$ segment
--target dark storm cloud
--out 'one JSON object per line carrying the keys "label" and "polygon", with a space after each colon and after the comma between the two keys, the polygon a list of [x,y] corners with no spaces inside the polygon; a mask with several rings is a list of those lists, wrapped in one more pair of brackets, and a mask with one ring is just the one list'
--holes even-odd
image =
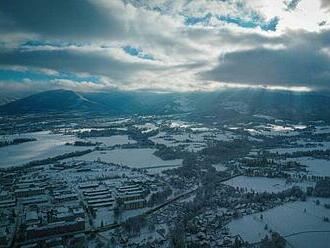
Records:
{"label": "dark storm cloud", "polygon": [[102,8],[91,2],[84,0],[31,0],[27,1],[13,0],[0,0],[0,26],[3,32],[10,32],[17,31],[34,33],[52,38],[94,38],[107,36],[114,37],[118,37],[123,33],[122,26],[115,14],[111,9],[106,8]]}
{"label": "dark storm cloud", "polygon": [[144,69],[150,69],[156,67],[147,64],[131,63],[118,60],[103,54],[102,52],[79,52],[67,50],[53,50],[31,51],[24,51],[15,49],[15,50],[4,51],[0,52],[0,65],[9,66],[7,65],[18,66],[28,66],[43,68],[50,68],[59,71],[69,71],[75,73],[88,73],[94,75],[98,75],[111,76],[112,79],[119,80],[124,83],[124,78],[129,79],[137,71]]}
{"label": "dark storm cloud", "polygon": [[[149,85],[156,87],[189,90],[191,84],[203,87],[207,79],[212,87],[219,82],[231,83],[306,86],[317,88],[330,88],[329,81],[330,32],[326,30],[327,26],[326,17],[321,19],[316,29],[307,29],[303,31],[290,31],[291,23],[282,18],[275,32],[263,32],[259,25],[250,25],[250,19],[243,25],[233,25],[239,20],[246,21],[245,17],[252,13],[257,13],[256,20],[269,20],[254,5],[242,7],[228,4],[224,1],[218,6],[216,1],[190,1],[186,1],[168,0],[172,7],[163,11],[152,8],[146,8],[139,5],[143,1],[95,0],[0,0],[0,65],[4,67],[9,66],[23,66],[30,70],[37,68],[70,73],[85,73],[106,78],[118,86],[131,84],[134,89],[138,85],[148,89]],[[213,18],[208,25],[185,25],[182,10],[189,16],[199,16],[200,12],[210,12],[210,3],[220,16],[237,17],[223,22]],[[297,7],[299,0],[282,0],[277,2],[279,9],[284,12],[283,1],[291,11]],[[330,8],[330,1],[322,0],[322,8]],[[300,11],[289,13],[291,17]],[[300,26],[291,28],[298,30]],[[319,30],[313,32],[306,30]],[[153,1],[149,2],[153,7]],[[320,9],[320,13],[325,11]]]}
{"label": "dark storm cloud", "polygon": [[305,86],[316,89],[329,89],[330,79],[330,55],[327,49],[330,44],[330,31],[322,33],[293,33],[282,37],[283,42],[287,47],[278,49],[264,48],[258,48],[228,53],[223,57],[219,58],[219,62],[217,66],[211,70],[201,74],[203,79],[225,82],[248,84],[254,84],[292,86]]}

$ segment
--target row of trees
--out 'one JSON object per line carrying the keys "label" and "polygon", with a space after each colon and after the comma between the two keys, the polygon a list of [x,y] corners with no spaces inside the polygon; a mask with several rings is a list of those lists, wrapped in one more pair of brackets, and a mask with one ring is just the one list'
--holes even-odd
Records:
{"label": "row of trees", "polygon": [[0,141],[0,147],[3,147],[11,145],[17,145],[22,143],[35,141],[38,139],[34,138],[16,138],[12,140],[6,140]]}

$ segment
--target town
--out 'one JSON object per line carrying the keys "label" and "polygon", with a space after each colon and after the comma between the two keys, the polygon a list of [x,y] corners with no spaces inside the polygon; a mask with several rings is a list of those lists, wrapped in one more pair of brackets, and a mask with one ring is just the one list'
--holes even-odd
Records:
{"label": "town", "polygon": [[[286,243],[300,247],[305,242],[309,232],[318,231],[317,238],[321,245],[328,242],[330,210],[330,174],[329,157],[330,153],[329,126],[322,122],[294,123],[273,118],[269,116],[255,116],[253,121],[246,123],[237,122],[229,125],[215,122],[199,123],[181,115],[149,116],[136,116],[121,118],[94,116],[88,119],[78,115],[70,117],[59,115],[49,119],[45,116],[4,117],[0,122],[2,146],[0,150],[0,185],[0,247],[206,247],[285,247]],[[285,209],[293,209],[292,222],[287,228],[279,227],[278,223],[286,218]],[[246,231],[252,224],[256,230]],[[273,219],[273,210],[277,215],[277,220]]]}

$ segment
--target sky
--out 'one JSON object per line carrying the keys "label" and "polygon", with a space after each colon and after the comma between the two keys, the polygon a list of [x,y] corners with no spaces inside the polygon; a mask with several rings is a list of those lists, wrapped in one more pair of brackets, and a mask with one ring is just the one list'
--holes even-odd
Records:
{"label": "sky", "polygon": [[83,91],[134,90],[144,90],[162,92],[212,91],[225,88],[260,88],[296,91],[330,91],[330,0],[138,0],[0,0],[0,90],[9,94],[20,92],[33,92],[61,88]]}

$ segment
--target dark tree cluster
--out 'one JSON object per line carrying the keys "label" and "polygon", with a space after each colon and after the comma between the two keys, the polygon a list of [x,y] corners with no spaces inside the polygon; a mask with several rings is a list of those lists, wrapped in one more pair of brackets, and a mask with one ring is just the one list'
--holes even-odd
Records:
{"label": "dark tree cluster", "polygon": [[10,141],[6,140],[4,141],[0,141],[0,147],[3,147],[11,145],[17,145],[22,143],[35,141],[38,139],[32,138],[16,138]]}
{"label": "dark tree cluster", "polygon": [[72,143],[66,143],[65,145],[81,146],[96,146],[102,144],[101,142],[97,142],[85,141],[76,141]]}
{"label": "dark tree cluster", "polygon": [[160,144],[156,145],[157,150],[154,153],[154,154],[164,160],[171,160],[185,158],[191,156],[191,153],[187,152],[182,149],[185,147],[168,147],[164,145]]}
{"label": "dark tree cluster", "polygon": [[330,181],[329,179],[327,180],[321,180],[316,183],[314,190],[314,195],[318,197],[330,197]]}
{"label": "dark tree cluster", "polygon": [[154,206],[158,204],[160,204],[166,201],[169,196],[172,195],[172,190],[168,187],[163,191],[162,191],[154,193],[151,195],[149,200],[148,203],[149,206]]}
{"label": "dark tree cluster", "polygon": [[199,153],[203,155],[211,162],[214,163],[226,161],[234,159],[240,158],[247,155],[251,148],[251,147],[250,143],[244,140],[232,140],[234,141],[225,142],[219,141],[211,143]]}
{"label": "dark tree cluster", "polygon": [[125,131],[120,130],[116,129],[101,129],[103,130],[95,129],[91,129],[93,130],[81,132],[77,134],[77,137],[80,138],[98,137],[108,137],[114,135],[115,135],[125,134]]}
{"label": "dark tree cluster", "polygon": [[139,215],[139,216],[128,218],[123,225],[124,228],[126,232],[127,232],[130,234],[138,234],[142,228],[146,225],[146,220],[144,216],[143,215]]}

